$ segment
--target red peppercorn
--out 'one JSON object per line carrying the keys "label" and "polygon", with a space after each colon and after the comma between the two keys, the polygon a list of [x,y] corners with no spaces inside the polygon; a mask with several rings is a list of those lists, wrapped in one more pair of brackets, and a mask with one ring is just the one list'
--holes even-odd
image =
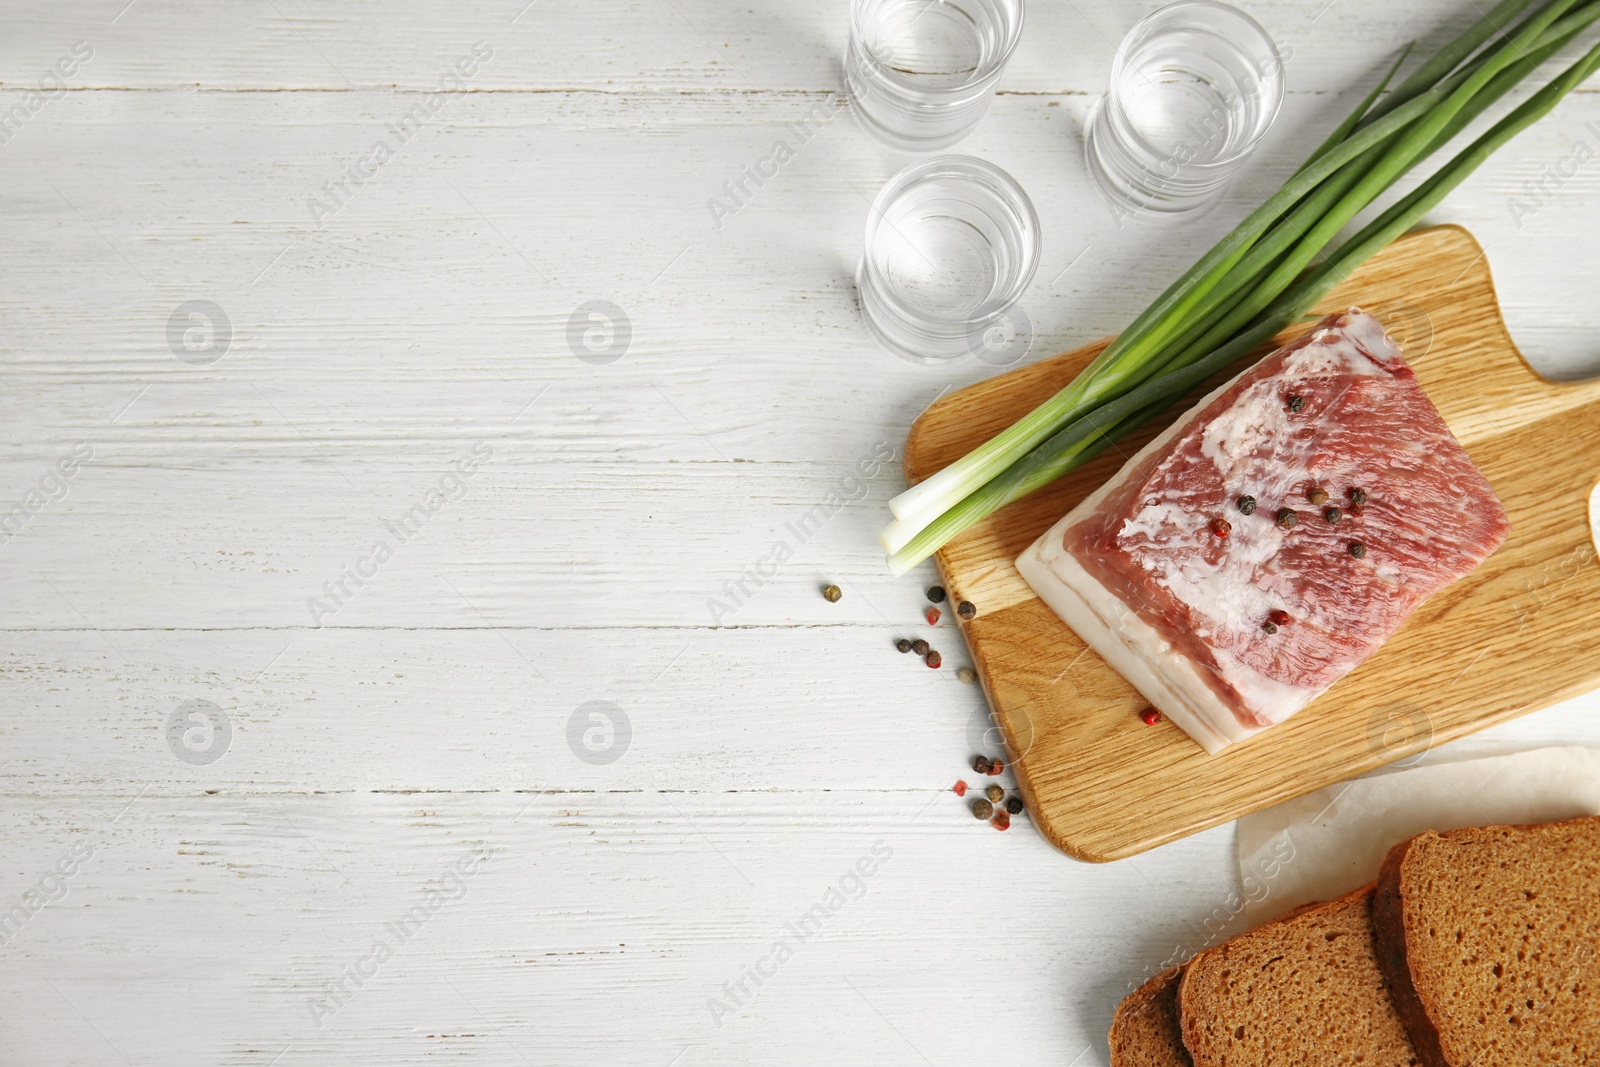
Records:
{"label": "red peppercorn", "polygon": [[930,650],[925,657],[925,661],[928,667],[935,669],[939,668],[942,662],[942,658],[940,654],[937,650]]}
{"label": "red peppercorn", "polygon": [[1011,818],[1008,812],[1003,809],[996,811],[990,823],[998,830],[1004,831],[1009,828]]}
{"label": "red peppercorn", "polygon": [[1223,518],[1218,517],[1211,520],[1210,525],[1210,529],[1213,534],[1219,538],[1227,538],[1231,532],[1231,524]]}
{"label": "red peppercorn", "polygon": [[937,624],[941,616],[940,612],[937,608],[929,607],[924,614],[927,622],[930,626]]}
{"label": "red peppercorn", "polygon": [[1000,775],[1004,770],[1005,766],[1003,760],[997,758],[990,761],[988,773],[991,775]]}
{"label": "red peppercorn", "polygon": [[959,797],[963,797],[968,789],[967,783],[963,780],[958,780],[952,788],[952,791]]}
{"label": "red peppercorn", "polygon": [[1277,626],[1283,626],[1288,624],[1292,619],[1284,609],[1273,609],[1268,616],[1268,621]]}
{"label": "red peppercorn", "polygon": [[1147,725],[1154,725],[1158,723],[1162,720],[1162,714],[1157,710],[1153,708],[1148,708],[1141,713],[1140,718],[1143,723]]}

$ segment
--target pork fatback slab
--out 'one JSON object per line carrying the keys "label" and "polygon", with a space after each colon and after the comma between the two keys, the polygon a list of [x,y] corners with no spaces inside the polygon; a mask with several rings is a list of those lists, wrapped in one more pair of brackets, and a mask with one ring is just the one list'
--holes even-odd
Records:
{"label": "pork fatback slab", "polygon": [[[1427,597],[1472,571],[1504,541],[1510,525],[1496,494],[1443,422],[1395,344],[1373,317],[1355,308],[1330,317],[1205,397],[1032,545],[1016,563],[1029,585],[1078,635],[1191,737],[1212,753],[1292,716],[1377,650]],[[1253,513],[1238,506],[1246,495],[1254,500]]]}

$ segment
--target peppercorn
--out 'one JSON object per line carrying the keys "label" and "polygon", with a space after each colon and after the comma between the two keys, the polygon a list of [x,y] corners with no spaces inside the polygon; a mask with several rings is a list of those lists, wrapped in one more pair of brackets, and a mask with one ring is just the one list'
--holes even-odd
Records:
{"label": "peppercorn", "polygon": [[1367,495],[1363,489],[1359,488],[1350,488],[1348,495],[1350,502],[1354,505],[1364,505],[1367,501]]}
{"label": "peppercorn", "polygon": [[1231,524],[1226,520],[1219,517],[1211,520],[1210,525],[1210,530],[1216,537],[1224,539],[1230,535],[1231,531]]}
{"label": "peppercorn", "polygon": [[1290,411],[1298,413],[1303,410],[1305,402],[1303,395],[1291,395],[1288,399],[1288,407]]}
{"label": "peppercorn", "polygon": [[963,667],[958,670],[957,675],[958,679],[962,684],[971,685],[976,681],[976,676],[974,671],[969,667]]}
{"label": "peppercorn", "polygon": [[823,588],[822,594],[827,601],[832,602],[836,602],[841,599],[842,593],[838,586],[829,584]]}
{"label": "peppercorn", "polygon": [[985,789],[985,797],[993,804],[998,804],[1005,798],[1005,791],[1003,787],[998,784],[992,784]]}
{"label": "peppercorn", "polygon": [[1298,515],[1293,509],[1285,507],[1281,509],[1276,513],[1275,520],[1277,525],[1281,528],[1286,530],[1291,529],[1298,523]]}
{"label": "peppercorn", "polygon": [[992,775],[999,775],[1004,771],[1005,767],[1004,761],[998,758],[990,759],[989,765],[988,774]]}
{"label": "peppercorn", "polygon": [[1024,806],[1023,802],[1020,797],[1014,795],[1005,800],[1005,808],[1008,813],[1012,815],[1020,814],[1023,810]]}
{"label": "peppercorn", "polygon": [[911,652],[913,646],[911,641],[905,638],[901,638],[896,641],[895,646],[900,653],[907,653]]}
{"label": "peppercorn", "polygon": [[987,799],[979,798],[972,802],[971,809],[974,817],[981,820],[985,820],[989,819],[993,812],[993,806]]}
{"label": "peppercorn", "polygon": [[1328,499],[1328,493],[1320,487],[1313,486],[1308,492],[1307,497],[1310,503],[1319,507],[1327,503]]}
{"label": "peppercorn", "polygon": [[927,599],[934,604],[938,604],[944,602],[946,598],[946,591],[942,586],[936,585],[929,588],[926,592]]}
{"label": "peppercorn", "polygon": [[1343,518],[1343,514],[1339,508],[1335,507],[1329,507],[1323,512],[1323,516],[1329,524],[1336,524]]}
{"label": "peppercorn", "polygon": [[1157,709],[1151,708],[1146,708],[1140,715],[1141,721],[1146,725],[1154,725],[1160,722],[1162,718],[1161,714]]}
{"label": "peppercorn", "polygon": [[1236,505],[1240,512],[1246,515],[1250,515],[1255,511],[1257,502],[1255,497],[1248,495],[1244,495],[1237,498]]}
{"label": "peppercorn", "polygon": [[1010,816],[1004,809],[994,814],[991,824],[998,830],[1004,831],[1009,828],[1010,822]]}
{"label": "peppercorn", "polygon": [[988,773],[990,764],[989,758],[982,755],[978,755],[973,758],[971,765],[976,772],[981,773]]}
{"label": "peppercorn", "polygon": [[928,667],[935,669],[940,668],[943,659],[937,650],[931,650],[926,654],[925,661]]}
{"label": "peppercorn", "polygon": [[911,642],[911,650],[920,656],[926,655],[930,651],[930,647],[927,641],[923,639],[917,639]]}
{"label": "peppercorn", "polygon": [[942,615],[937,608],[929,607],[925,613],[925,619],[929,625],[936,625]]}
{"label": "peppercorn", "polygon": [[1277,626],[1283,626],[1288,624],[1291,620],[1290,616],[1284,609],[1275,609],[1268,613],[1268,621]]}
{"label": "peppercorn", "polygon": [[1278,627],[1269,621],[1264,622],[1262,627],[1265,632],[1270,635],[1278,633]]}
{"label": "peppercorn", "polygon": [[975,617],[977,610],[975,606],[970,601],[962,600],[957,607],[957,614],[964,620],[969,620]]}
{"label": "peppercorn", "polygon": [[1349,553],[1353,558],[1362,559],[1366,554],[1367,550],[1365,544],[1359,541],[1351,541],[1348,546]]}
{"label": "peppercorn", "polygon": [[952,791],[959,797],[964,796],[968,787],[964,780],[958,780],[952,788]]}

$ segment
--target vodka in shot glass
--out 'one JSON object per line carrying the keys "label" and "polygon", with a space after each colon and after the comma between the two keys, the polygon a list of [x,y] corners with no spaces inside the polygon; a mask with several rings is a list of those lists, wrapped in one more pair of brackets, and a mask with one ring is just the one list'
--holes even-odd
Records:
{"label": "vodka in shot glass", "polygon": [[853,0],[844,71],[845,87],[863,124],[884,143],[906,151],[933,151],[950,146],[970,132],[986,113],[1004,68],[1021,36],[1024,0]]}
{"label": "vodka in shot glass", "polygon": [[948,155],[924,159],[902,170],[879,192],[867,219],[864,254],[856,276],[862,311],[871,332],[888,350],[914,362],[939,363],[970,355],[996,366],[1007,366],[1025,356],[1032,332],[1017,302],[1032,280],[1040,258],[1041,234],[1035,207],[1014,179],[994,165],[970,156]]}
{"label": "vodka in shot glass", "polygon": [[1255,149],[1275,119],[1283,96],[1283,64],[1279,49],[1263,27],[1246,13],[1216,0],[1180,0],[1154,12],[1129,31],[1114,59],[1110,85],[1087,125],[1086,150],[1089,166],[1103,191],[1128,214],[1177,215],[1210,205]]}

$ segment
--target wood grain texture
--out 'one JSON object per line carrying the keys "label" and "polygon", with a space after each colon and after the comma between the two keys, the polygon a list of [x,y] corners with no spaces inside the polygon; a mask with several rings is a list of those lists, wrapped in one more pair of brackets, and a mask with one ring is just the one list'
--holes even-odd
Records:
{"label": "wood grain texture", "polygon": [[[96,55],[0,149],[0,502],[16,502],[75,441],[92,443],[96,459],[0,550],[0,914],[78,840],[94,842],[95,859],[0,952],[0,1065],[282,1067],[569,1063],[664,1067],[840,1061],[902,1067],[986,1062],[999,1047],[1022,1063],[1102,1064],[1113,1007],[1144,978],[1243,924],[1228,826],[1109,867],[1068,862],[1019,820],[1003,835],[973,820],[947,788],[993,735],[981,690],[955,682],[965,651],[948,618],[934,631],[946,668],[931,672],[891,649],[898,630],[918,628],[934,566],[891,579],[874,534],[901,479],[897,458],[720,625],[706,606],[883,441],[898,446],[931,399],[996,373],[976,360],[923,368],[884,354],[862,326],[851,282],[871,197],[906,161],[841,114],[719,229],[706,200],[836,90],[848,3],[526,0],[14,0],[0,15],[0,111],[16,106],[76,40]],[[1280,181],[1382,73],[1399,39],[1437,46],[1472,15],[1460,1],[1246,4],[1296,54],[1280,119],[1214,211],[1176,223],[1116,220],[1083,166],[1082,132],[1123,32],[1162,0],[1032,3],[1026,32],[985,120],[957,149],[1003,165],[1033,196],[1045,231],[1043,261],[1026,298],[1037,358],[1117,330]],[[1592,289],[1600,166],[1582,166],[1528,218],[1507,208],[1600,119],[1600,92],[1583,91],[1485,165],[1434,216],[1468,225],[1491,250],[1510,328],[1537,367],[1571,377],[1600,370]],[[305,998],[367,949],[371,935],[447,863],[481,841],[496,858],[344,1011],[316,1026]],[[718,1026],[705,1004],[881,835],[897,852],[881,876],[744,1008]],[[313,628],[305,603],[477,441],[496,458],[336,616]],[[469,86],[320,229],[306,201],[437,83],[439,72],[480,38],[496,50]],[[1592,694],[1433,751],[1445,758],[1600,739],[1600,699]],[[232,318],[233,347],[209,367],[174,359],[164,330],[176,305],[212,299]],[[232,748],[205,767],[177,760],[161,734],[170,711],[199,697],[232,717]],[[612,299],[632,318],[632,348],[609,367],[575,359],[564,332],[575,306]],[[567,718],[587,700],[611,700],[633,717],[632,747],[601,767],[568,747]],[[816,596],[823,579],[846,586],[837,605]]]}
{"label": "wood grain texture", "polygon": [[[1503,326],[1484,250],[1463,228],[1439,227],[1407,236],[1364,266],[1319,305],[1316,316],[1357,304],[1384,321],[1416,370],[1422,385],[1503,501],[1513,524],[1510,538],[1480,569],[1425,602],[1382,650],[1300,714],[1249,741],[1210,757],[1169,721],[1147,728],[1135,715],[1145,700],[1034,596],[1013,565],[1026,547],[1172,420],[1167,417],[1069,477],[1003,510],[940,550],[938,566],[953,597],[973,601],[980,613],[964,629],[1031,809],[1047,839],[1073,856],[1096,861],[1118,859],[1403,758],[1457,737],[1600,686],[1600,661],[1592,655],[1600,586],[1589,526],[1589,498],[1600,478],[1600,383],[1560,384],[1541,380],[1526,364]],[[1103,341],[942,398],[918,419],[906,443],[907,480],[916,481],[948,464],[1068,382],[1105,346]],[[1303,324],[1280,333],[1275,346],[1305,330]]]}

